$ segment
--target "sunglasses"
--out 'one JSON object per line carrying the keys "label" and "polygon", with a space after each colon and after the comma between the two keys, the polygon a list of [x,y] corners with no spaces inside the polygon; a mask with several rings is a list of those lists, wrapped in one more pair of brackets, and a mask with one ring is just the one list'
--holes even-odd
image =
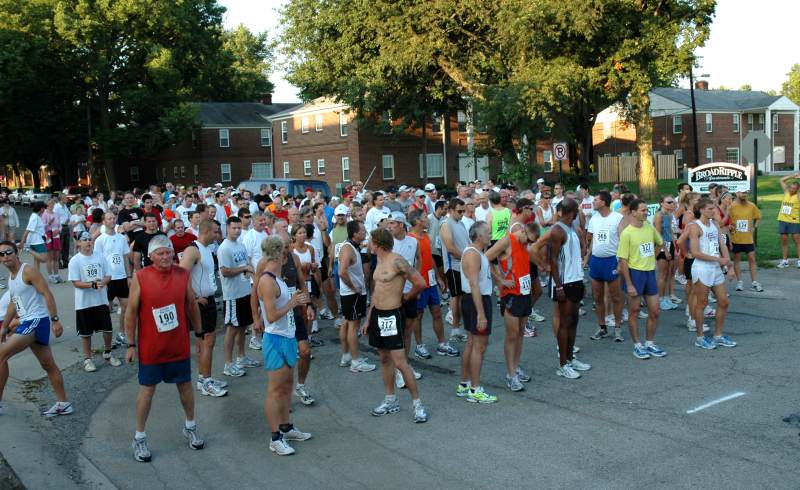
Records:
{"label": "sunglasses", "polygon": [[664,201],[666,205],[667,204],[674,204],[675,201]]}
{"label": "sunglasses", "polygon": [[458,214],[462,214],[466,211],[463,209],[457,209],[454,211]]}
{"label": "sunglasses", "polygon": [[0,252],[0,256],[9,256],[14,254],[14,250],[12,249],[7,249],[9,250],[1,251]]}
{"label": "sunglasses", "polygon": [[250,219],[251,217],[251,215],[242,215],[241,218],[244,219]]}

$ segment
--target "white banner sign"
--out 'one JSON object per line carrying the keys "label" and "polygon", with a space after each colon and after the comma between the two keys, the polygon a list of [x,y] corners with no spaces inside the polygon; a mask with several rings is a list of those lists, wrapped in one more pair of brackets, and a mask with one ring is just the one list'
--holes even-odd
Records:
{"label": "white banner sign", "polygon": [[709,185],[713,183],[722,186],[726,186],[730,192],[744,191],[749,192],[751,189],[751,167],[723,162],[715,162],[688,169],[689,176],[688,182],[692,187],[695,192],[707,193]]}

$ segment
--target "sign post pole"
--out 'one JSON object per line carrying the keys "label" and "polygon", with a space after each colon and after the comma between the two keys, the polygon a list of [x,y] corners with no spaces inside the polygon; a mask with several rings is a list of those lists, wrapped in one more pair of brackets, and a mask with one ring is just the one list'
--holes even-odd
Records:
{"label": "sign post pole", "polygon": [[563,182],[563,167],[562,163],[564,160],[568,160],[568,147],[566,142],[558,142],[553,144],[553,153],[556,160],[558,161],[559,181]]}

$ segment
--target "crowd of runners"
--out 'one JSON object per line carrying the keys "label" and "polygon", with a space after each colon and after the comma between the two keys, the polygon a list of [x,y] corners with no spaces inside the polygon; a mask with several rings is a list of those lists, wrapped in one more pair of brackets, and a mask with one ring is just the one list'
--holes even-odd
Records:
{"label": "crowd of runners", "polygon": [[[183,433],[192,449],[204,448],[194,415],[194,395],[224,397],[251,368],[263,367],[268,377],[264,409],[271,436],[270,450],[281,456],[295,453],[290,443],[312,438],[291,423],[290,408],[293,395],[305,406],[315,403],[312,389],[306,384],[322,322],[332,320],[340,341],[339,366],[357,374],[374,371],[379,361],[384,388],[383,399],[370,412],[377,417],[401,411],[397,389],[408,389],[413,422],[427,422],[429,415],[420,395],[421,374],[413,369],[408,358],[460,357],[460,378],[453,393],[471,403],[490,404],[499,400],[482,385],[481,368],[493,326],[504,325],[505,386],[516,393],[532,380],[523,367],[524,337],[536,337],[547,318],[534,308],[543,294],[553,303],[552,330],[558,353],[557,376],[575,380],[592,367],[576,357],[577,324],[592,306],[597,318],[591,341],[631,339],[635,359],[666,357],[667,350],[656,342],[660,311],[685,308],[687,331],[698,349],[732,348],[738,344],[724,332],[728,304],[726,275],[740,292],[745,286],[739,262],[747,257],[751,290],[765,291],[758,279],[754,235],[762,216],[747,194],[714,185],[703,195],[684,182],[673,195],[662,196],[656,213],[649,212],[647,203],[620,185],[594,192],[584,184],[574,191],[539,180],[536,189],[523,191],[482,181],[458,185],[455,194],[444,199],[433,184],[368,191],[359,181],[339,197],[326,197],[308,188],[304,196],[288,196],[285,188],[262,187],[259,193],[216,186],[159,186],[106,196],[97,192],[73,203],[58,195],[46,203],[35,203],[19,242],[15,240],[17,214],[6,203],[0,210],[0,262],[9,272],[0,301],[0,401],[9,376],[8,359],[29,347],[49,377],[57,400],[44,416],[67,415],[74,411],[48,343],[65,332],[49,284],[70,282],[74,288],[75,330],[82,340],[83,370],[97,371],[91,337],[102,334],[102,362],[115,368],[123,363],[112,351],[122,349],[125,363],[137,363],[139,385],[132,451],[136,461],[151,461],[145,429],[156,387],[161,383],[176,384],[185,417]],[[778,267],[788,267],[788,242],[791,237],[800,256],[799,174],[781,179],[784,196],[778,217],[783,257]],[[223,370],[213,373],[212,363],[217,332],[223,336]],[[430,314],[435,345],[425,344],[422,325],[426,312]],[[360,352],[360,336],[379,353],[375,364]],[[191,364],[193,342],[198,353],[195,373]],[[685,287],[685,297],[678,297],[676,283]],[[32,265],[21,260],[30,253]]]}

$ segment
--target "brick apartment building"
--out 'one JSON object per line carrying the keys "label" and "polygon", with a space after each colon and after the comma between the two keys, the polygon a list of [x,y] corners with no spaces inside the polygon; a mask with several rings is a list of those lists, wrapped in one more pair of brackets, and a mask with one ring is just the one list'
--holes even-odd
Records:
{"label": "brick apartment building", "polygon": [[[695,96],[700,164],[722,161],[745,165],[751,163],[746,159],[743,145],[751,132],[762,132],[769,140],[767,157],[758,162],[758,168],[766,172],[799,170],[800,156],[800,107],[784,96],[773,96],[757,91],[708,90],[707,81],[696,84]],[[653,127],[653,154],[675,155],[679,167],[695,165],[691,99],[690,90],[678,88],[657,88],[650,92],[650,111]],[[617,107],[612,106],[599,113],[593,131],[595,157],[636,155],[636,135],[634,127],[626,124],[619,115]],[[771,121],[771,128],[766,127],[766,121]]]}

